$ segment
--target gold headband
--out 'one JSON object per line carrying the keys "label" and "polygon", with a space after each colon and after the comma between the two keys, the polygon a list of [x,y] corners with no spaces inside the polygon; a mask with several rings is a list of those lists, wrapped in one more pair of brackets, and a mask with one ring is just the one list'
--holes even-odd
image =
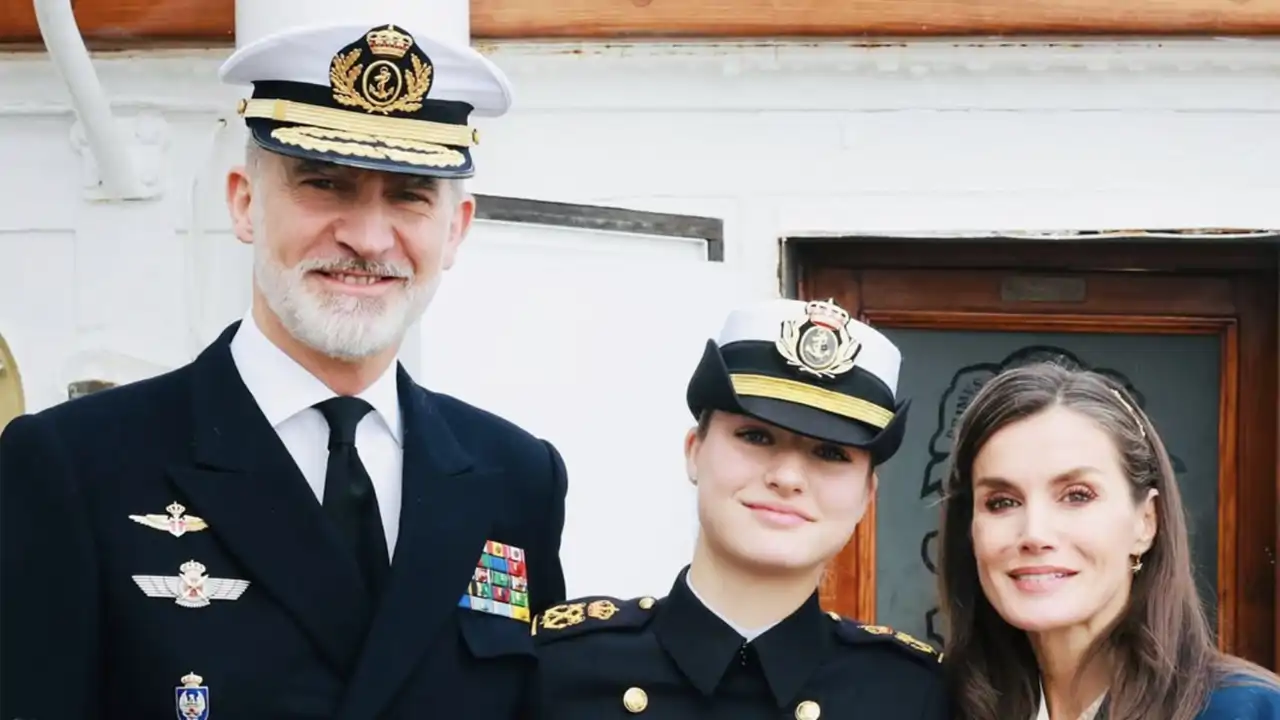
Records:
{"label": "gold headband", "polygon": [[1142,438],[1145,440],[1147,436],[1144,423],[1141,416],[1125,397],[1121,391],[1114,388],[1109,388],[1110,391],[1123,406],[1131,416],[1138,427]]}

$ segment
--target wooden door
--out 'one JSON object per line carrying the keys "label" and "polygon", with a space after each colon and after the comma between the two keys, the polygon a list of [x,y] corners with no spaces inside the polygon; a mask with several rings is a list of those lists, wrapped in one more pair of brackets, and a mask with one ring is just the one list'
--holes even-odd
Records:
{"label": "wooden door", "polygon": [[[940,646],[943,632],[937,613],[933,561],[941,480],[947,468],[953,423],[976,389],[1000,368],[1032,356],[1057,356],[1110,374],[1128,387],[1159,428],[1174,458],[1192,529],[1193,554],[1202,597],[1219,631],[1221,648],[1276,668],[1277,430],[1277,329],[1274,254],[1229,259],[1221,252],[1198,261],[1190,251],[1152,246],[1126,249],[1042,247],[1043,257],[1022,246],[1019,257],[977,244],[949,249],[900,243],[858,245],[801,256],[801,297],[833,298],[893,338],[905,352],[900,389],[914,398],[903,451],[880,470],[880,494],[857,533],[830,569],[822,591],[826,605],[850,616],[895,626]],[[1196,262],[1219,268],[1189,272]],[[1047,272],[1037,265],[1072,269]]]}

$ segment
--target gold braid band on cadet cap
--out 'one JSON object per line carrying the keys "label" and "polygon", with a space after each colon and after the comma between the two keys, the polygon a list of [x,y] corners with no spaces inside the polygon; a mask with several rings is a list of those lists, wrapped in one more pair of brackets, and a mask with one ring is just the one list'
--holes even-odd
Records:
{"label": "gold braid band on cadet cap", "polygon": [[246,118],[256,118],[370,135],[379,137],[463,147],[478,145],[478,132],[473,128],[428,121],[399,118],[373,117],[360,113],[315,106],[288,100],[253,99],[241,101],[239,113]]}
{"label": "gold braid band on cadet cap", "polygon": [[441,145],[413,142],[324,129],[294,126],[273,130],[270,135],[280,142],[314,151],[374,159],[385,159],[412,165],[430,167],[457,167],[465,164],[466,158],[461,152]]}
{"label": "gold braid band on cadet cap", "polygon": [[886,428],[895,415],[892,411],[863,399],[845,395],[792,380],[752,374],[731,374],[730,378],[735,392],[740,395],[762,397],[796,403],[860,421],[881,429]]}

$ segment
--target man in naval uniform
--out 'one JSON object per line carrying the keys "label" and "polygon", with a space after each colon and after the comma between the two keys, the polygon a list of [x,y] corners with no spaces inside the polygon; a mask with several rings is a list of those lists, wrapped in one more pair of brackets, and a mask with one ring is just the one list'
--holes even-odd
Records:
{"label": "man in naval uniform", "polygon": [[823,571],[850,538],[876,488],[875,468],[897,453],[905,429],[908,403],[896,394],[901,352],[888,338],[833,303],[779,299],[739,309],[729,315],[718,340],[710,340],[687,388],[687,404],[697,423],[685,439],[686,468],[697,491],[699,530],[691,563],[677,574],[667,596],[624,599],[600,595],[578,598],[548,609],[534,620],[540,663],[531,714],[544,720],[601,720],[635,715],[656,720],[843,720],[945,720],[950,712],[938,651],[904,633],[847,619],[820,607],[818,587]]}
{"label": "man in naval uniform", "polygon": [[493,415],[415,384],[395,360],[404,333],[423,312],[468,230],[475,206],[460,182],[472,174],[470,113],[498,116],[509,107],[509,86],[499,70],[469,47],[453,47],[414,28],[371,24],[313,28],[275,35],[238,50],[222,68],[225,81],[254,87],[239,109],[252,135],[246,163],[228,175],[227,198],[236,237],[255,248],[252,309],[190,364],[167,374],[15,419],[0,438],[1,539],[0,718],[211,718],[238,719],[515,718],[535,660],[529,618],[564,598],[559,550],[567,480],[554,446]]}

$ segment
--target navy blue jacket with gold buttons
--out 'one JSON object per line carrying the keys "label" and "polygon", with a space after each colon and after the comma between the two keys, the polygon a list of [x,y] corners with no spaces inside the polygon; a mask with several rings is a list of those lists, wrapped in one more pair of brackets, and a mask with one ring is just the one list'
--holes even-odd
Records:
{"label": "navy blue jacket with gold buttons", "polygon": [[[404,428],[403,496],[400,532],[388,587],[376,606],[366,594],[356,564],[286,449],[241,381],[228,348],[236,323],[188,367],[12,420],[0,441],[0,718],[91,720],[174,717],[179,709],[209,720],[363,720],[435,717],[518,718],[536,659],[528,619],[472,609],[463,601],[480,569],[491,573],[482,601],[513,588],[497,582],[501,568],[481,566],[486,548],[499,560],[515,546],[531,615],[565,599],[559,547],[567,479],[555,448],[489,413],[417,386],[401,368],[398,383]],[[167,518],[186,520],[185,532],[170,532]]]}
{"label": "navy blue jacket with gold buttons", "polygon": [[635,716],[663,720],[713,720],[883,718],[898,720],[942,720],[950,716],[937,653],[928,645],[884,627],[864,625],[822,611],[816,592],[805,604],[773,628],[748,643],[700,602],[685,582],[686,567],[665,598],[622,599],[600,596],[586,597],[548,609],[535,620],[534,630],[540,660],[533,717],[543,720],[602,720]]}

